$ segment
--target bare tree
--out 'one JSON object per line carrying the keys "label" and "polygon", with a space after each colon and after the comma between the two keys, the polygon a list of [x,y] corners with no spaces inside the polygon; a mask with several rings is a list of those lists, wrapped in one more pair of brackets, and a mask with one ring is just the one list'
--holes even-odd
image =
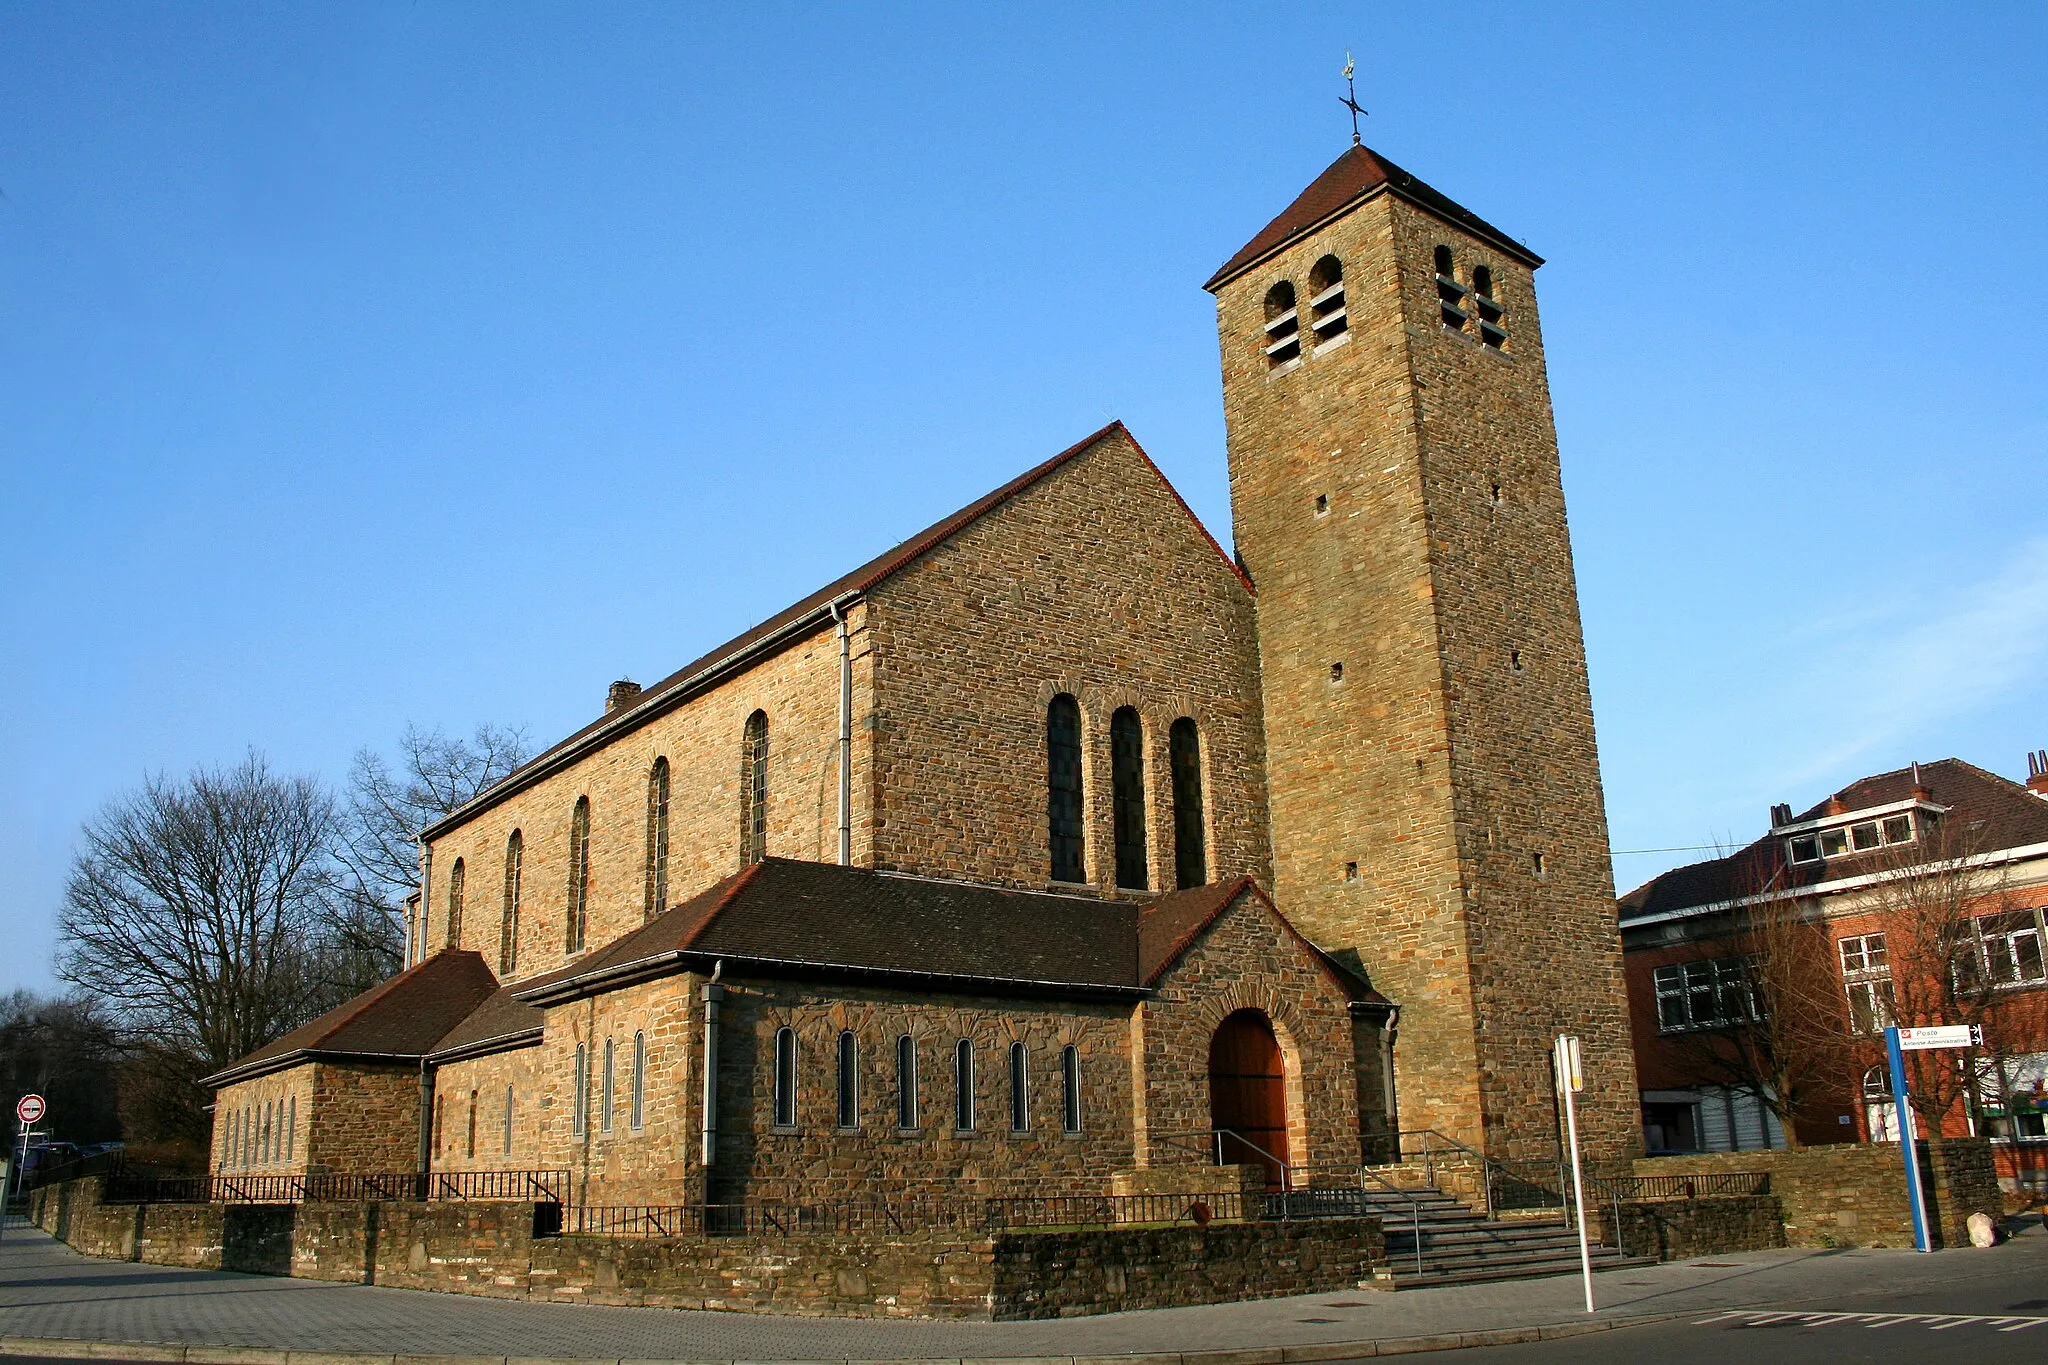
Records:
{"label": "bare tree", "polygon": [[438,729],[428,731],[409,725],[400,738],[396,765],[367,747],[356,754],[351,770],[341,853],[345,874],[336,923],[337,939],[375,971],[372,981],[397,970],[404,960],[405,898],[417,887],[419,832],[509,775],[528,757],[524,730],[481,723],[468,739],[450,738]]}
{"label": "bare tree", "polygon": [[151,776],[138,791],[116,798],[84,826],[59,918],[58,976],[102,1004],[124,1032],[203,1070],[221,1067],[264,1045],[334,1001],[340,989],[328,962],[337,817],[332,799],[313,778],[279,776],[254,752],[230,770],[200,768],[181,780]]}
{"label": "bare tree", "polygon": [[117,1105],[115,1068],[120,1052],[116,1031],[106,1013],[90,996],[50,997],[20,989],[0,999],[0,1094],[10,1106],[0,1120],[0,1136],[16,1134],[19,1127],[10,1107],[14,1098],[29,1091],[42,1094],[49,1103],[49,1116],[38,1127],[58,1140],[80,1143],[110,1142],[123,1136]]}
{"label": "bare tree", "polygon": [[1782,866],[1763,854],[1736,855],[1736,903],[1729,913],[1726,947],[1706,988],[1715,992],[1710,1015],[1716,1025],[1675,1034],[1672,1039],[1697,1074],[1714,1083],[1749,1092],[1778,1118],[1789,1147],[1801,1147],[1798,1124],[1834,1107],[1842,1070],[1850,1057],[1844,1003],[1833,973],[1831,939],[1817,906],[1781,891]]}

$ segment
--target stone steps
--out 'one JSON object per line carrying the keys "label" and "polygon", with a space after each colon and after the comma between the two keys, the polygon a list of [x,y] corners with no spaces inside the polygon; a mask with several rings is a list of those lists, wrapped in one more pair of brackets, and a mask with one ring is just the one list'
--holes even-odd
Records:
{"label": "stone steps", "polygon": [[[1413,1200],[1385,1191],[1346,1192],[1354,1209],[1382,1219],[1389,1270],[1397,1289],[1542,1277],[1576,1273],[1580,1268],[1577,1234],[1561,1216],[1491,1219],[1439,1190],[1425,1187],[1412,1190]],[[1653,1258],[1629,1257],[1614,1248],[1596,1244],[1590,1249],[1593,1268],[1602,1270],[1655,1263]],[[1418,1271],[1415,1254],[1418,1235],[1421,1242],[1421,1266]],[[1333,1191],[1325,1197],[1332,1205],[1340,1202]]]}

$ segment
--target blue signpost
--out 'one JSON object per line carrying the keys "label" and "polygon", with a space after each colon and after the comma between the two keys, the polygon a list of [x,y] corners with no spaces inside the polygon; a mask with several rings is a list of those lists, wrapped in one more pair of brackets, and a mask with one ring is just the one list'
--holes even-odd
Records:
{"label": "blue signpost", "polygon": [[1960,1025],[1907,1028],[1889,1027],[1885,1029],[1886,1048],[1911,1213],[1916,1251],[1932,1251],[1918,1157],[1916,1135],[1903,1061],[1903,1052],[1981,1046],[1983,1037],[1981,1025]]}

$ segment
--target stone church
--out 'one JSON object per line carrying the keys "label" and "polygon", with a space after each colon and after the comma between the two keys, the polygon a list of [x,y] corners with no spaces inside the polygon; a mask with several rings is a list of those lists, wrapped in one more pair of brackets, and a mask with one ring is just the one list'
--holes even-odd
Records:
{"label": "stone church", "polygon": [[1547,1048],[1558,1031],[1581,1035],[1589,1078],[1580,1124],[1593,1154],[1617,1159],[1639,1149],[1633,1070],[1586,667],[1533,278],[1541,260],[1513,238],[1367,148],[1355,144],[1206,281],[1217,303],[1236,554],[1217,544],[1123,426],[1113,423],[650,687],[613,683],[602,715],[426,831],[405,972],[217,1074],[216,1172],[570,1170],[578,1203],[658,1204],[828,1197],[856,1189],[1098,1192],[1150,1169],[1220,1162],[1261,1167],[1272,1184],[1392,1157],[1422,1129],[1497,1158],[1549,1159],[1559,1139]]}

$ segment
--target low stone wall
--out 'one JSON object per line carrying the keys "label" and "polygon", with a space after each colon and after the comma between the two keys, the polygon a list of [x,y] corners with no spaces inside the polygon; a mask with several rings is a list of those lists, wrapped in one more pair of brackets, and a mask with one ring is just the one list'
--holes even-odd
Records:
{"label": "low stone wall", "polygon": [[796,1236],[647,1239],[533,1236],[533,1205],[434,1203],[306,1204],[294,1206],[102,1205],[98,1180],[37,1192],[36,1222],[88,1254],[139,1261],[532,1300],[820,1315],[1006,1319],[1064,1316],[1357,1288],[1384,1262],[1384,1238],[1375,1219],[1045,1232],[1011,1231],[972,1239],[948,1232],[887,1237]]}
{"label": "low stone wall", "polygon": [[[1661,1176],[1746,1171],[1769,1171],[1772,1192],[1782,1208],[1786,1244],[1796,1246],[1911,1247],[1912,1227],[1901,1153],[1897,1144],[1842,1144],[1783,1150],[1643,1158],[1634,1163],[1636,1174]],[[2003,1210],[1989,1141],[1982,1139],[1948,1139],[1933,1148],[1921,1145],[1922,1176],[1934,1207],[1930,1233],[1936,1246],[1968,1246],[1967,1218],[1976,1211],[1999,1218]]]}
{"label": "low stone wall", "polygon": [[[1785,1247],[1787,1242],[1782,1206],[1774,1195],[1755,1196],[1721,1196],[1690,1200],[1646,1201],[1620,1204],[1619,1246],[1631,1256],[1655,1255],[1662,1261]],[[1605,1206],[1590,1211],[1589,1227],[1603,1243],[1615,1244],[1615,1210]]]}

